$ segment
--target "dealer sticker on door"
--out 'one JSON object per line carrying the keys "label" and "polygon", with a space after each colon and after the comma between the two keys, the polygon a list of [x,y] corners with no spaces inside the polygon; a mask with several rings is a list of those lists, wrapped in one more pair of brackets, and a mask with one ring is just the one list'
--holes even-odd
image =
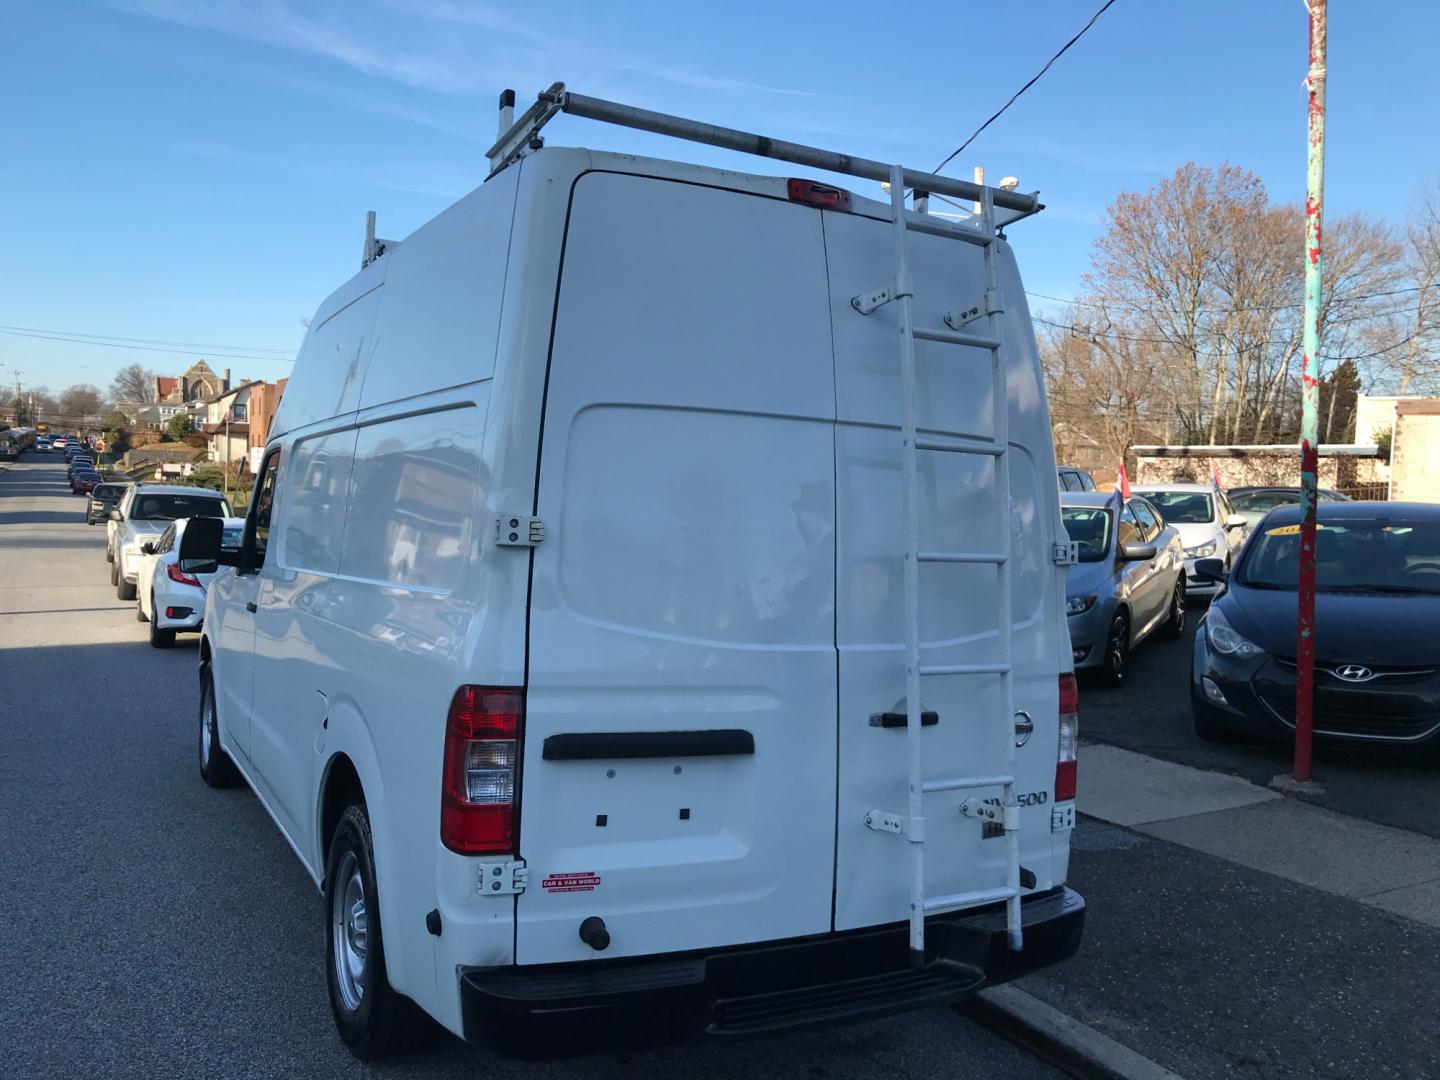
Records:
{"label": "dealer sticker on door", "polygon": [[600,884],[601,878],[592,872],[556,873],[544,878],[541,884],[544,890],[551,893],[560,893],[592,891]]}

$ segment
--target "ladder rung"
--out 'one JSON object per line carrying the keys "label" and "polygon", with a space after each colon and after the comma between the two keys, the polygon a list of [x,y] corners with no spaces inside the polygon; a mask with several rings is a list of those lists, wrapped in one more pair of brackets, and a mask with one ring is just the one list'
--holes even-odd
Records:
{"label": "ladder rung", "polygon": [[999,552],[957,552],[935,551],[921,551],[916,554],[919,561],[926,562],[955,563],[975,563],[1000,564],[1007,561],[1007,555]]}
{"label": "ladder rung", "polygon": [[953,440],[946,442],[917,438],[915,444],[917,450],[924,450],[1001,457],[1005,452],[1005,448],[997,443],[982,441],[963,441]]}
{"label": "ladder rung", "polygon": [[991,237],[981,230],[977,228],[949,223],[929,215],[907,214],[905,220],[908,231],[931,235],[956,239],[979,246],[987,246],[991,241]]}
{"label": "ladder rung", "polygon": [[926,781],[921,785],[924,792],[938,792],[968,790],[990,787],[1002,787],[1013,782],[1013,775],[993,775],[991,776],[975,776]]}
{"label": "ladder rung", "polygon": [[999,349],[1002,343],[998,338],[955,331],[917,327],[912,330],[915,339],[964,346],[970,346],[988,349]]}
{"label": "ladder rung", "polygon": [[956,664],[954,665],[921,665],[920,670],[920,675],[955,675],[978,674],[1007,674],[1012,670],[1009,664]]}
{"label": "ladder rung", "polygon": [[1018,891],[1007,886],[997,888],[952,894],[930,898],[924,900],[924,911],[928,913],[951,910],[1011,899]]}

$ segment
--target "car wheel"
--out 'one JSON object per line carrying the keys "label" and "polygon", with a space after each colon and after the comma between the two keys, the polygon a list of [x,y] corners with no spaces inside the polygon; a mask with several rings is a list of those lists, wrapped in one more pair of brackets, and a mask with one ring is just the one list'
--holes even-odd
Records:
{"label": "car wheel", "polygon": [[152,615],[149,619],[149,642],[152,647],[159,649],[170,648],[175,644],[176,636],[176,630],[160,628],[155,614],[156,610],[152,593],[151,600],[151,607]]}
{"label": "car wheel", "polygon": [[[144,623],[151,621],[145,614],[140,600],[137,595],[135,606],[135,617],[137,621]],[[153,597],[152,599],[152,609],[153,607]]]}
{"label": "car wheel", "polygon": [[117,597],[121,600],[127,601],[134,600],[136,596],[136,588],[135,584],[128,582],[117,570],[116,577],[116,589]]}
{"label": "car wheel", "polygon": [[407,1001],[388,985],[375,874],[372,837],[365,805],[352,803],[341,816],[331,840],[324,885],[324,903],[326,915],[326,966],[329,995],[338,1032],[351,1051],[361,1060],[374,1060],[387,1056],[407,1042],[413,1028],[413,1013]]}
{"label": "car wheel", "polygon": [[1178,639],[1184,636],[1186,621],[1186,586],[1183,572],[1177,580],[1171,599],[1168,616],[1165,626],[1165,635],[1172,639]]}
{"label": "car wheel", "polygon": [[233,762],[221,746],[218,734],[218,716],[216,710],[213,680],[208,666],[202,669],[199,720],[199,769],[202,780],[210,787],[222,788],[235,786],[241,778]]}
{"label": "car wheel", "polygon": [[117,585],[119,580],[118,571],[118,564],[112,558],[110,569],[110,581],[112,586]]}
{"label": "car wheel", "polygon": [[1107,685],[1115,687],[1124,686],[1128,676],[1128,657],[1130,648],[1128,619],[1124,612],[1117,612],[1111,623],[1107,636],[1104,656],[1100,674],[1103,682]]}

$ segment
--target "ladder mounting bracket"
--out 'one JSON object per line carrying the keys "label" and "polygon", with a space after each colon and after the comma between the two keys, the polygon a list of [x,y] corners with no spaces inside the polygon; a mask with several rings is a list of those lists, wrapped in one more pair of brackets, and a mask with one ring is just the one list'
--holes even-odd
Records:
{"label": "ladder mounting bracket", "polygon": [[985,822],[1003,823],[1003,807],[993,803],[986,802],[971,796],[962,802],[959,809],[962,816],[977,818]]}
{"label": "ladder mounting bracket", "polygon": [[1052,561],[1059,566],[1069,566],[1079,563],[1079,543],[1074,541],[1065,541],[1052,544]]}
{"label": "ladder mounting bracket", "polygon": [[1002,314],[1004,309],[996,293],[992,290],[987,292],[982,303],[970,307],[949,312],[944,317],[944,321],[952,330],[959,330],[970,323],[993,314]]}
{"label": "ladder mounting bracket", "polygon": [[866,814],[864,821],[866,827],[876,831],[888,832],[898,834],[904,833],[904,821],[900,816],[878,810],[872,810]]}
{"label": "ladder mounting bracket", "polygon": [[913,285],[904,279],[876,290],[853,297],[851,301],[852,307],[862,315],[869,315],[883,306],[902,297],[913,296]]}

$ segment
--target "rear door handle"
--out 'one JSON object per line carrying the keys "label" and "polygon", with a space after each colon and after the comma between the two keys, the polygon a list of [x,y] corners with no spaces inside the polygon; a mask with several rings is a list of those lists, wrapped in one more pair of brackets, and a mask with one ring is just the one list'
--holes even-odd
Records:
{"label": "rear door handle", "polygon": [[257,611],[257,606],[255,602],[251,601],[252,602],[246,602],[246,605],[245,605],[247,612],[254,613]]}
{"label": "rear door handle", "polygon": [[[908,714],[900,712],[872,713],[869,719],[870,726],[887,728],[908,727]],[[921,713],[921,727],[938,725],[939,721],[938,711],[926,710]]]}

